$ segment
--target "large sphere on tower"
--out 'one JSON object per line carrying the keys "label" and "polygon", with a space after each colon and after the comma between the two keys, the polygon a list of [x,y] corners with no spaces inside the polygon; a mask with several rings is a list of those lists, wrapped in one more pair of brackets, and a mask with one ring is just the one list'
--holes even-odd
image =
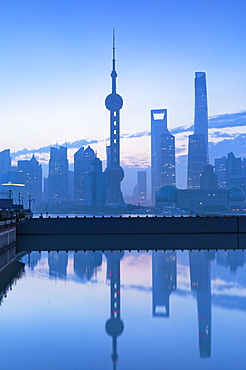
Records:
{"label": "large sphere on tower", "polygon": [[123,101],[122,97],[119,94],[113,93],[109,95],[108,95],[105,100],[105,104],[107,109],[111,111],[116,111],[121,109],[123,105]]}
{"label": "large sphere on tower", "polygon": [[114,166],[110,166],[105,169],[106,176],[106,180],[111,183],[119,183],[123,180],[124,176],[124,171],[122,167],[118,165],[112,165]]}

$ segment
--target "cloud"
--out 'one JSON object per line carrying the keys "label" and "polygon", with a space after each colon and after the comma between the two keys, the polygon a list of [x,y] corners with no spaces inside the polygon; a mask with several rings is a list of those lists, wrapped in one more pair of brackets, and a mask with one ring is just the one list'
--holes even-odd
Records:
{"label": "cloud", "polygon": [[[241,111],[239,112],[227,114],[222,114],[214,116],[209,117],[208,121],[208,125],[209,129],[216,128],[220,129],[223,128],[229,128],[233,127],[246,126],[246,111]],[[169,131],[174,135],[187,132],[193,132],[194,126],[195,125],[192,125],[188,127],[186,126],[179,126]]]}
{"label": "cloud", "polygon": [[209,149],[210,157],[213,158],[218,158],[223,156],[230,152],[233,152],[236,157],[246,157],[246,145],[245,147],[246,139],[246,134],[239,134],[235,137],[229,138],[222,140],[217,143],[209,143]]}
{"label": "cloud", "polygon": [[[39,153],[43,154],[44,153],[49,153],[50,151],[50,147],[54,147],[57,145],[55,144],[51,144],[51,145],[38,148],[34,149],[29,149],[25,148],[20,150],[16,152],[11,153],[11,154],[13,158],[18,157],[22,155],[32,154]],[[74,148],[78,148],[92,144],[96,144],[105,140],[96,140],[98,139],[91,140],[81,139],[83,140],[79,140],[72,142],[67,142],[57,146],[64,146],[70,149]]]}
{"label": "cloud", "polygon": [[193,125],[191,125],[191,126],[187,128],[187,126],[180,126],[170,130],[170,132],[172,135],[176,135],[182,133],[189,132],[193,131]]}
{"label": "cloud", "polygon": [[[216,144],[210,143],[211,157],[214,158],[227,154],[229,151],[233,151],[235,155],[241,156],[245,156],[246,154],[244,149],[246,136],[243,134],[238,134],[235,138],[235,134],[224,133],[217,131],[212,133],[213,138],[221,138],[222,140]],[[240,111],[240,112],[228,114],[224,114],[213,116],[209,118],[209,128],[218,128],[218,129],[242,126],[246,126],[246,111]],[[13,159],[25,156],[28,158],[33,154],[39,157],[43,154],[43,160],[46,161],[45,153],[49,153],[51,146],[56,146],[53,143],[52,145],[30,149],[25,148],[11,154]],[[75,149],[89,145],[106,141],[103,139],[82,139],[72,142],[62,143],[61,146],[65,146],[69,149]],[[146,137],[152,134],[148,131],[144,131],[131,134],[128,133],[121,135],[122,140],[127,139]],[[175,135],[182,133],[193,132],[193,125],[189,126],[180,126],[169,131]],[[148,166],[145,159],[139,160],[135,158],[127,157],[125,161],[131,160],[134,167]],[[176,148],[176,154],[180,153],[184,149]],[[109,138],[106,139],[108,142]]]}
{"label": "cloud", "polygon": [[121,135],[122,140],[123,139],[130,138],[139,138],[147,136],[150,136],[151,134],[152,133],[148,131],[145,131],[141,132],[133,134],[125,134]]}
{"label": "cloud", "polygon": [[210,137],[212,136],[214,138],[233,138],[237,135],[235,134],[229,134],[224,132],[218,131],[213,132],[211,135],[210,133]]}
{"label": "cloud", "polygon": [[209,120],[209,128],[225,128],[242,126],[246,126],[246,111],[240,111],[240,112],[228,114],[223,114],[215,116],[210,117]]}

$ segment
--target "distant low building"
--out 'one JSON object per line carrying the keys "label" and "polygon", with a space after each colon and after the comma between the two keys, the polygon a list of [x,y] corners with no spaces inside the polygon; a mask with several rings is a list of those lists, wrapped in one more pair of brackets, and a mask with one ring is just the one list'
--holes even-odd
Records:
{"label": "distant low building", "polygon": [[213,206],[221,206],[227,209],[228,205],[228,189],[178,189],[173,186],[164,186],[157,192],[156,197],[156,208],[161,209],[166,206],[173,206],[185,210],[192,212],[192,211],[196,212],[204,209],[204,207]]}

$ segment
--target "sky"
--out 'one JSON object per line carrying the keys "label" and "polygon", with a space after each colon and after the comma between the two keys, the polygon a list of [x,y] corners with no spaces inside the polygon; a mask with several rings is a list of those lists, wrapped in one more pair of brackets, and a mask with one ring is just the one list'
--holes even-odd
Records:
{"label": "sky", "polygon": [[105,97],[111,92],[112,28],[116,29],[116,48],[117,92],[122,96],[124,103],[121,113],[121,162],[125,170],[125,178],[122,184],[124,193],[131,194],[136,181],[136,170],[146,169],[150,174],[150,110],[164,108],[168,109],[168,129],[176,136],[177,176],[177,187],[186,188],[188,134],[192,133],[194,114],[194,76],[197,71],[206,71],[209,115],[210,163],[214,164],[214,159],[233,151],[236,156],[246,156],[245,142],[246,108],[246,51],[245,47],[246,21],[246,0],[206,0],[151,0],[112,1],[50,0],[0,0],[0,46],[1,50],[0,67],[0,150],[11,148],[13,160],[28,159],[34,153],[43,165],[47,175],[47,162],[49,158],[49,147],[56,144],[61,145],[67,143],[70,164],[74,154],[82,146],[90,145],[96,151],[99,158],[105,161],[105,148],[109,135],[109,113],[105,107]]}

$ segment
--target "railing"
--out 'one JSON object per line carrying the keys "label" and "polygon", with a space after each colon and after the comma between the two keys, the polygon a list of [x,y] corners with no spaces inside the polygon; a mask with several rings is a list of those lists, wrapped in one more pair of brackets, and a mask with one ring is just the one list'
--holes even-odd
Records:
{"label": "railing", "polygon": [[16,224],[16,219],[12,219],[10,220],[0,221],[0,229],[3,229],[11,226]]}

